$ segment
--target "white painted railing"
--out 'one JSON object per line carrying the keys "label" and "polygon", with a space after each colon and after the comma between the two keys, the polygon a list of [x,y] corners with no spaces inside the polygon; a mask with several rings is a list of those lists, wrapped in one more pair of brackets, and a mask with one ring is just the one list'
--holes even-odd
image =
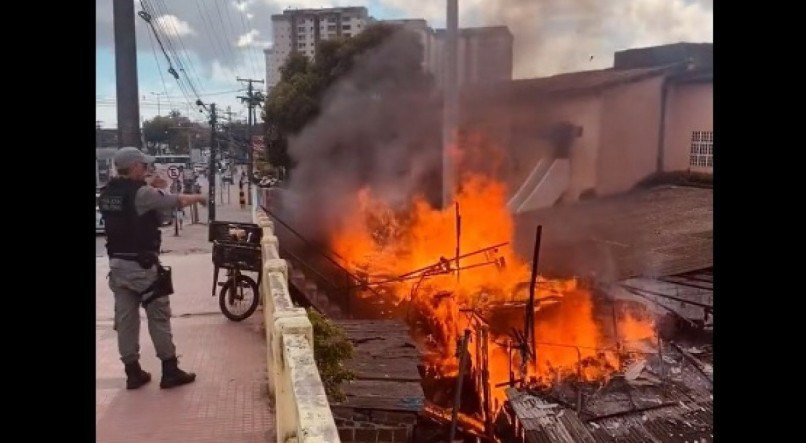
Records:
{"label": "white painted railing", "polygon": [[275,398],[277,443],[340,442],[338,433],[313,355],[313,330],[305,310],[294,306],[288,290],[288,269],[285,260],[280,259],[278,239],[274,234],[274,223],[259,207],[255,212],[255,221],[263,230],[261,243],[263,266],[260,292],[264,305],[265,327],[267,342],[267,360],[269,391]]}

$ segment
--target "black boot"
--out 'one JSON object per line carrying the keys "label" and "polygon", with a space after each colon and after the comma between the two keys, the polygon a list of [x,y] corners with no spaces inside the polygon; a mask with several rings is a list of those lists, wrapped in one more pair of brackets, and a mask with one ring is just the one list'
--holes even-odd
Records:
{"label": "black boot", "polygon": [[151,374],[143,370],[140,366],[138,361],[131,363],[125,364],[125,371],[127,375],[126,386],[127,390],[136,389],[147,383],[151,380]]}
{"label": "black boot", "polygon": [[196,377],[196,373],[189,373],[179,369],[177,365],[178,363],[176,358],[164,360],[162,362],[162,377],[160,385],[160,388],[170,388],[193,382]]}

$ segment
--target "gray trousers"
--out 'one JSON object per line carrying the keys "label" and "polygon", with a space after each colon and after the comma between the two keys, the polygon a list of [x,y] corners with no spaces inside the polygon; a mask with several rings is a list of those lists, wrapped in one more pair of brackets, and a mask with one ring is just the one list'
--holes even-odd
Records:
{"label": "gray trousers", "polygon": [[[157,279],[157,269],[156,265],[149,269],[144,269],[134,261],[111,258],[110,262],[109,285],[115,298],[114,328],[117,332],[119,353],[124,364],[132,363],[138,361],[140,356],[139,349],[140,316],[139,311],[142,299],[152,294],[147,292],[142,298],[139,294]],[[149,332],[156,351],[157,356],[161,361],[176,357],[173,341],[170,322],[171,314],[170,304],[168,295],[152,300],[145,309]]]}

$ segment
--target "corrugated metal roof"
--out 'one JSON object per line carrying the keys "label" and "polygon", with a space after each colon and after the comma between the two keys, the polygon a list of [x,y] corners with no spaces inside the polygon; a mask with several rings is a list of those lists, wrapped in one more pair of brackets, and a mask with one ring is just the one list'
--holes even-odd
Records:
{"label": "corrugated metal roof", "polygon": [[707,396],[693,396],[700,398],[695,401],[689,396],[673,390],[665,391],[664,398],[667,404],[654,408],[614,414],[608,418],[592,419],[586,423],[581,421],[574,411],[549,402],[527,392],[510,387],[506,393],[513,411],[523,427],[527,441],[544,443],[569,442],[625,442],[629,443],[658,442],[692,442],[713,441],[713,419],[712,400]]}
{"label": "corrugated metal roof", "polygon": [[579,419],[575,412],[562,408],[559,404],[550,403],[538,397],[514,388],[507,388],[506,394],[515,413],[524,428],[528,441],[534,443],[556,443],[595,442],[594,438]]}
{"label": "corrugated metal roof", "polygon": [[588,425],[596,442],[610,442],[614,441],[625,442],[690,442],[713,441],[713,414],[711,402],[703,403],[682,403],[678,405],[636,413],[631,415],[600,420]]}

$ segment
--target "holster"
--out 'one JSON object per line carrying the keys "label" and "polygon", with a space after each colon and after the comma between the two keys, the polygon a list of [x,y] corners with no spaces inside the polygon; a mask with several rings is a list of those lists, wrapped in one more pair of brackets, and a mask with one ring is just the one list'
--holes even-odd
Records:
{"label": "holster", "polygon": [[144,269],[149,269],[156,264],[160,265],[159,264],[158,258],[156,254],[149,252],[141,252],[137,253],[136,262]]}
{"label": "holster", "polygon": [[152,284],[139,294],[141,297],[151,292],[153,294],[142,300],[142,305],[144,308],[155,299],[161,297],[170,295],[174,293],[172,282],[172,277],[171,268],[162,266],[158,261],[157,264],[157,278]]}

